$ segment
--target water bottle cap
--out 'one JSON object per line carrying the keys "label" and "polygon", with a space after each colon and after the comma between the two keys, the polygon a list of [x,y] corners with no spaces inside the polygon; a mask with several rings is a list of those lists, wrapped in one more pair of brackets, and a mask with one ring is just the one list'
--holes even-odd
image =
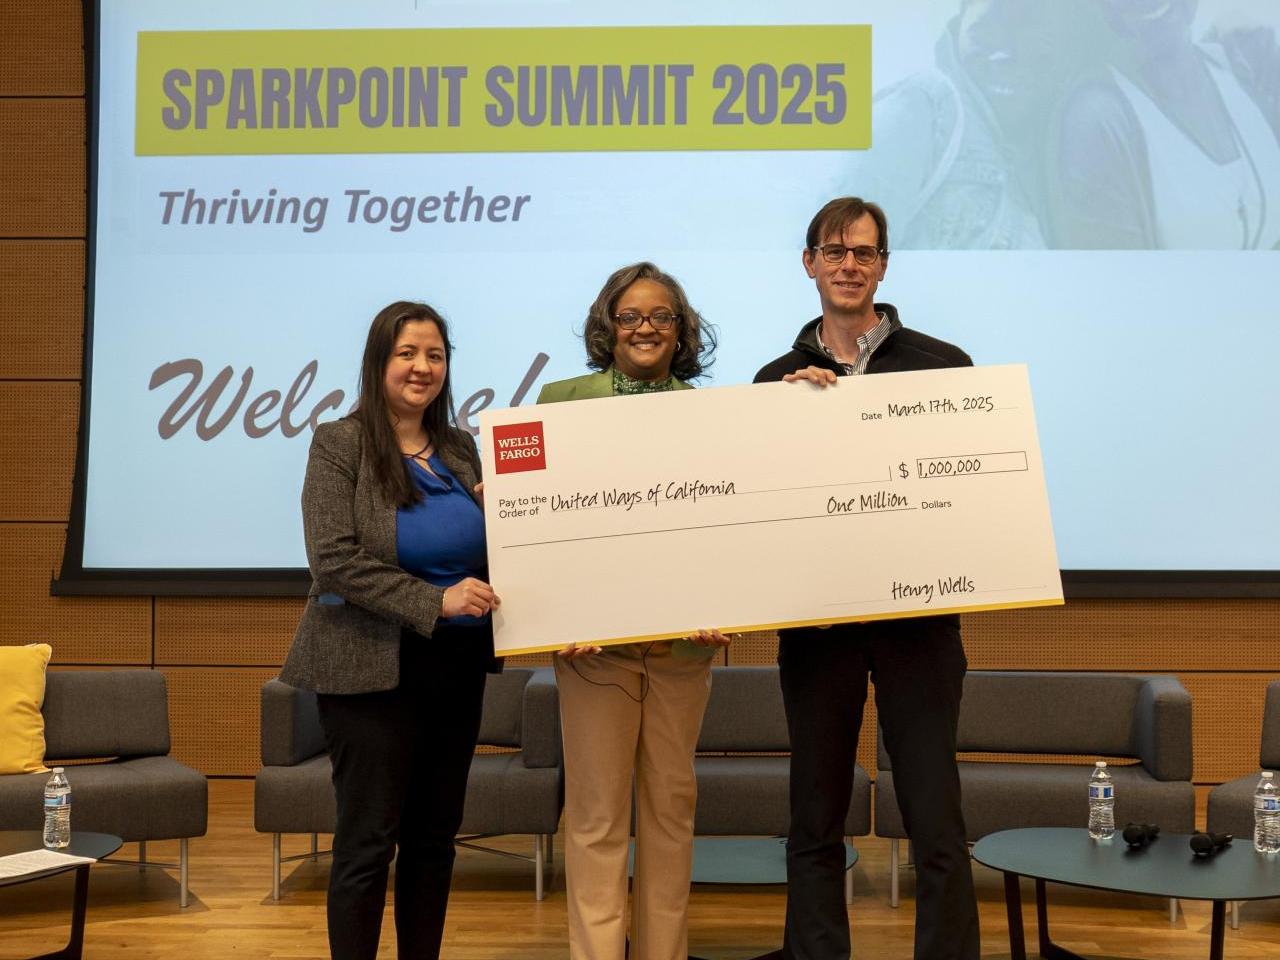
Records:
{"label": "water bottle cap", "polygon": [[1106,768],[1107,766],[1106,761],[1096,761],[1096,768]]}
{"label": "water bottle cap", "polygon": [[51,772],[57,774],[64,772],[64,768],[60,767],[51,768]]}
{"label": "water bottle cap", "polygon": [[1263,771],[1261,775],[1261,779],[1265,780],[1269,780],[1273,779],[1274,775],[1272,771]]}

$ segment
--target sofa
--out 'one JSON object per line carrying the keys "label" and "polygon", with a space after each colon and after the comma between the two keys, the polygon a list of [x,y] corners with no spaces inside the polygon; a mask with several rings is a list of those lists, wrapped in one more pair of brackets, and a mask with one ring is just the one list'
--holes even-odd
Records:
{"label": "sofa", "polygon": [[[557,691],[552,670],[508,667],[501,673],[487,676],[479,742],[502,751],[476,754],[471,767],[459,844],[526,860],[534,865],[535,898],[544,898],[546,868],[552,857],[552,841],[563,806],[563,775]],[[329,761],[314,694],[271,679],[263,686],[261,736],[262,768],[255,777],[255,830],[273,835],[272,898],[280,900],[281,864],[317,854],[316,834],[334,832],[336,809]],[[492,850],[477,843],[495,835],[529,834],[534,842],[531,856]],[[281,836],[294,833],[312,834],[312,853],[288,858],[281,857]]]}
{"label": "sofa", "polygon": [[[1208,793],[1207,828],[1212,833],[1232,833],[1238,842],[1252,843],[1254,827],[1253,797],[1259,778],[1259,772],[1255,771],[1215,787]],[[1264,704],[1259,761],[1261,769],[1269,769],[1276,773],[1276,779],[1280,782],[1280,679],[1267,685]],[[1239,928],[1239,904],[1232,904],[1232,927]]]}
{"label": "sofa", "polygon": [[[698,791],[694,834],[701,836],[786,836],[789,828],[789,787],[790,745],[777,666],[713,666],[710,695],[699,738],[695,763]],[[844,828],[844,836],[864,836],[870,833],[871,787],[868,773],[851,758],[854,768],[853,790]],[[851,873],[846,872],[846,900],[851,898]]]}
{"label": "sofa", "polygon": [[[152,670],[49,671],[43,705],[46,766],[64,765],[72,794],[72,829],[113,834],[128,842],[138,842],[140,864],[169,867],[146,859],[146,841],[179,839],[179,905],[188,905],[188,839],[206,834],[208,806],[207,780],[203,775],[171,758],[166,684],[163,674]],[[43,825],[43,788],[49,774],[0,775],[0,830],[40,830]]]}
{"label": "sofa", "polygon": [[[959,719],[958,750],[963,753],[1058,755],[1076,762],[961,761],[960,766],[963,814],[970,843],[995,831],[1032,826],[1087,826],[1087,786],[1091,771],[1082,759],[1106,758],[1115,784],[1117,826],[1130,822],[1157,823],[1168,833],[1191,833],[1194,829],[1195,799],[1192,775],[1191,703],[1189,693],[1175,677],[1097,673],[971,671],[966,675]],[[899,840],[908,838],[898,807],[891,765],[882,737],[878,735],[875,804],[875,835],[891,839],[891,906],[899,903]]]}

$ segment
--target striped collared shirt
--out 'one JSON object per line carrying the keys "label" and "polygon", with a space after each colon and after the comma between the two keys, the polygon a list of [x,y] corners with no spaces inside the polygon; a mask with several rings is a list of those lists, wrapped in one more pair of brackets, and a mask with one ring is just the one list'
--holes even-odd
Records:
{"label": "striped collared shirt", "polygon": [[888,313],[878,312],[879,323],[855,340],[860,350],[857,357],[852,363],[838,358],[822,339],[822,324],[815,331],[818,345],[829,358],[840,366],[844,375],[857,375],[864,374],[872,356],[882,343],[894,332],[902,327],[901,322],[895,318],[891,318]]}

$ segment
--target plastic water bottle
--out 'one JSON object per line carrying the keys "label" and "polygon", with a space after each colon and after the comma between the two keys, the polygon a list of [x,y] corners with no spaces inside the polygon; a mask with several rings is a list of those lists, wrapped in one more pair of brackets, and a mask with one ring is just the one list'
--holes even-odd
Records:
{"label": "plastic water bottle", "polygon": [[1115,832],[1114,806],[1115,802],[1113,779],[1107,771],[1106,761],[1098,761],[1089,782],[1089,814],[1088,829],[1090,838],[1104,840],[1112,838]]}
{"label": "plastic water bottle", "polygon": [[1274,780],[1274,774],[1270,771],[1263,771],[1255,791],[1254,800],[1255,828],[1254,833],[1254,847],[1257,852],[1267,854],[1280,853],[1280,792]]}
{"label": "plastic water bottle", "polygon": [[71,837],[70,817],[71,813],[71,793],[68,781],[62,767],[54,767],[44,789],[44,818],[43,841],[45,848],[63,848],[69,845]]}

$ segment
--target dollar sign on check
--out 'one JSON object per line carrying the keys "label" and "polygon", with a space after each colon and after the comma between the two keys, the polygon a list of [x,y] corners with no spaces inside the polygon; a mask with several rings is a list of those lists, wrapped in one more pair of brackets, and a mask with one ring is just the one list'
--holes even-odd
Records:
{"label": "dollar sign on check", "polygon": [[905,462],[900,462],[898,469],[900,477],[904,479],[909,477],[909,471]]}

